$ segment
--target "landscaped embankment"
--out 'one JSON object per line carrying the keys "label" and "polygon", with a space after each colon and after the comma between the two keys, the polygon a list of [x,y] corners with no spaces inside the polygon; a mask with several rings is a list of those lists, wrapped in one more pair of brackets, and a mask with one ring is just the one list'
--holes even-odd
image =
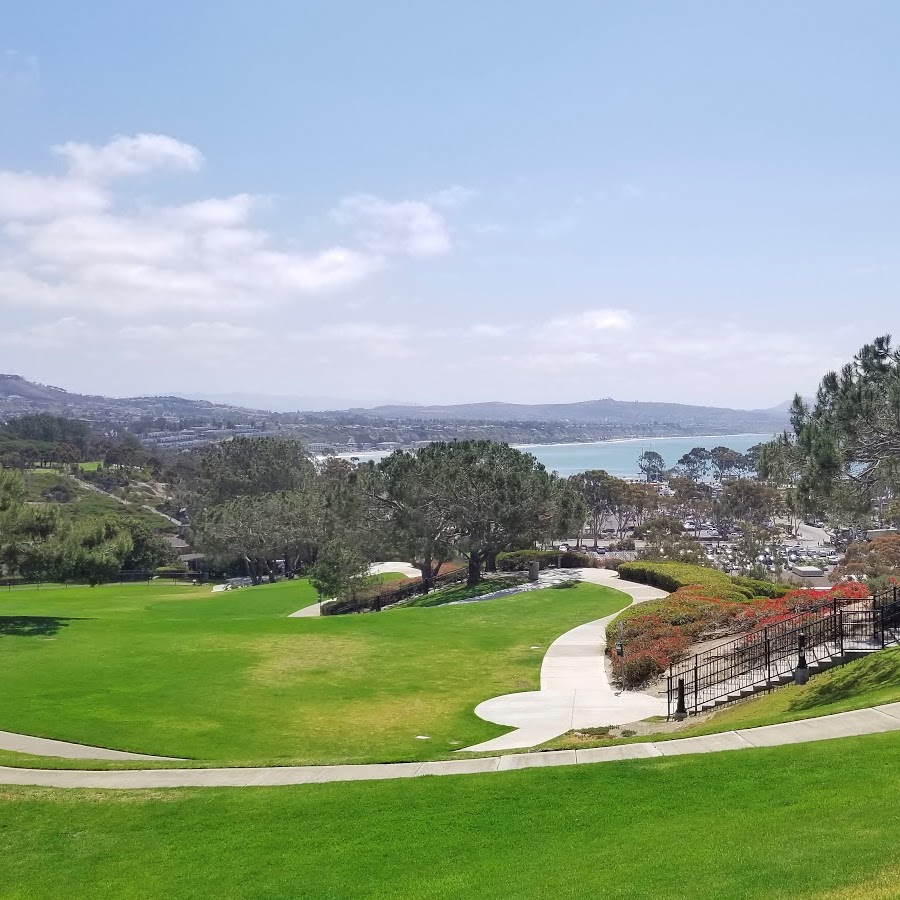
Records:
{"label": "landscaped embankment", "polygon": [[672,592],[668,597],[625,610],[607,629],[607,645],[612,648],[620,639],[624,647],[624,656],[616,658],[617,674],[626,687],[633,688],[647,683],[685,656],[692,644],[704,640],[737,634],[761,627],[835,599],[862,599],[869,591],[859,584],[841,584],[826,592],[798,589],[759,580],[730,576],[717,570],[685,563],[637,561],[621,564],[618,569],[621,578],[651,585]]}

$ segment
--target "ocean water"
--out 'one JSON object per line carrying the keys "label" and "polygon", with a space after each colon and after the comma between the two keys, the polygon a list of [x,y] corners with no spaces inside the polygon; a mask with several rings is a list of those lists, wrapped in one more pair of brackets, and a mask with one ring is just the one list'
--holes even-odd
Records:
{"label": "ocean water", "polygon": [[[637,461],[644,450],[653,450],[661,454],[667,466],[674,466],[678,459],[693,448],[699,446],[708,449],[718,446],[725,446],[743,454],[752,446],[771,439],[773,435],[767,433],[660,438],[637,438],[588,443],[540,445],[518,445],[518,449],[533,455],[550,470],[562,476],[567,476],[591,469],[604,469],[612,475],[624,478],[639,477]],[[373,452],[354,454],[361,460],[378,460],[389,454]]]}

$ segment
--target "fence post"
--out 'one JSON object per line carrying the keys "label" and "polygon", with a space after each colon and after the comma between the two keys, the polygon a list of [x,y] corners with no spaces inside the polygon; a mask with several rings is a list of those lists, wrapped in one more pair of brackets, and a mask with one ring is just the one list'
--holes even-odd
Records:
{"label": "fence post", "polygon": [[676,710],[674,716],[675,721],[682,721],[687,718],[687,714],[685,702],[685,689],[684,678],[680,677],[678,680],[678,693]]}
{"label": "fence post", "polygon": [[698,674],[698,656],[695,654],[694,661],[694,707],[695,715],[698,711],[698,705],[699,681]]}
{"label": "fence post", "polygon": [[844,639],[843,616],[843,610],[839,609],[837,613],[838,621],[838,629],[839,645],[840,657],[843,657],[845,653],[844,648]]}
{"label": "fence post", "polygon": [[764,627],[764,653],[766,672],[766,677],[767,683],[771,681],[771,657],[770,646],[769,631],[768,627]]}

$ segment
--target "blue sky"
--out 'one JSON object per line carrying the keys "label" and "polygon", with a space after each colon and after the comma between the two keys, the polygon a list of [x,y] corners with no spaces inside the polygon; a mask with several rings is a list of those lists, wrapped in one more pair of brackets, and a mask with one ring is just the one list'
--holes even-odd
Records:
{"label": "blue sky", "polygon": [[890,2],[627,3],[199,2],[35,2],[0,12],[0,369],[73,389],[101,392],[263,393],[332,398],[346,402],[588,399],[595,396],[768,407],[814,384],[876,334],[892,331],[898,284],[900,7]]}

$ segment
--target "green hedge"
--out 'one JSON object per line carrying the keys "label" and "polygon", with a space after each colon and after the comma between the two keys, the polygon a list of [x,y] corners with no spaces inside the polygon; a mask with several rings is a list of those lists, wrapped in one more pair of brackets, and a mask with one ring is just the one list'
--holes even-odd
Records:
{"label": "green hedge", "polygon": [[731,579],[738,587],[750,589],[752,597],[778,598],[784,596],[792,590],[791,585],[777,584],[761,580],[737,576],[732,576]]}
{"label": "green hedge", "polygon": [[774,598],[784,596],[791,588],[787,586],[744,577],[734,577],[718,570],[688,563],[668,562],[636,561],[623,563],[619,567],[619,575],[624,579],[646,584],[671,592],[693,585],[697,585],[714,591],[719,598],[740,602],[760,597]]}
{"label": "green hedge", "polygon": [[619,568],[620,578],[646,584],[671,592],[690,585],[698,585],[728,592],[735,590],[735,585],[727,574],[717,570],[693,564],[673,562],[657,562],[645,560],[622,563]]}
{"label": "green hedge", "polygon": [[559,560],[563,568],[593,568],[599,565],[597,559],[592,555],[574,552],[545,551],[532,549],[501,553],[497,555],[497,566],[499,571],[516,571],[527,570],[530,562],[537,560],[541,569],[556,566]]}

